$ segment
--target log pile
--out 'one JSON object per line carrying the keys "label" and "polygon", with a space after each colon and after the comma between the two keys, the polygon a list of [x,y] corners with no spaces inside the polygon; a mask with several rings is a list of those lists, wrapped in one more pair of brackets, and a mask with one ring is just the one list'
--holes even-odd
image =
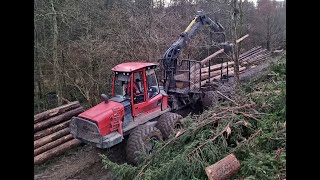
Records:
{"label": "log pile", "polygon": [[256,65],[263,61],[264,60],[270,57],[271,57],[272,53],[266,49],[265,49],[260,46],[256,47],[255,47],[243,53],[239,56],[240,65],[244,66],[249,65]]}
{"label": "log pile", "polygon": [[74,139],[70,133],[69,128],[70,119],[84,111],[84,108],[80,106],[80,102],[75,101],[41,113],[35,115],[34,118],[34,164],[37,165],[41,164],[45,162],[51,158],[62,154],[66,151],[79,145],[80,145],[80,140]]}
{"label": "log pile", "polygon": [[[224,52],[222,48],[220,50],[214,53],[206,58],[202,60],[198,64],[191,66],[190,71],[190,79],[191,89],[197,88],[205,86],[206,82],[210,79],[210,83],[214,80],[219,80],[221,75],[226,75],[227,71],[229,76],[234,76],[234,62],[228,57],[229,61],[224,63],[220,64],[211,65],[209,69],[206,65],[210,59],[211,60],[222,54]],[[240,74],[244,72],[248,69],[253,68],[258,64],[271,56],[271,52],[265,49],[260,46],[251,49],[239,55],[239,60],[240,64],[239,69]],[[176,75],[175,78],[178,81],[188,81],[188,72]],[[184,86],[180,85],[181,88],[186,88],[187,84],[182,85]],[[199,81],[201,76],[201,84]],[[209,75],[209,70],[210,72],[210,78]],[[199,72],[201,68],[201,73]],[[227,69],[228,66],[228,71]]]}

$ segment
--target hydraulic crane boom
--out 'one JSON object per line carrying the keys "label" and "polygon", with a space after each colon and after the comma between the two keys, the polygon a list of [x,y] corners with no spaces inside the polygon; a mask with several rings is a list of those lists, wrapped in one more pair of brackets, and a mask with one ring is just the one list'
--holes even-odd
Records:
{"label": "hydraulic crane boom", "polygon": [[185,30],[185,31],[181,33],[179,39],[170,46],[166,51],[163,58],[163,65],[166,70],[167,77],[169,81],[169,82],[165,84],[165,89],[168,89],[170,87],[174,87],[175,82],[174,81],[174,76],[176,73],[177,62],[177,58],[179,57],[181,50],[185,47],[188,42],[197,32],[202,26],[207,25],[216,33],[219,33],[221,36],[217,45],[222,45],[225,49],[226,53],[231,50],[230,45],[226,44],[225,41],[225,34],[223,26],[219,23],[212,20],[201,11],[198,11],[195,17],[188,26]]}

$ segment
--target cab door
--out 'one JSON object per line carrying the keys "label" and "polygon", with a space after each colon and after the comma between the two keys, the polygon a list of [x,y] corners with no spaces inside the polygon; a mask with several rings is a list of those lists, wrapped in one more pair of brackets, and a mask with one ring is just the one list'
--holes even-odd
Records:
{"label": "cab door", "polygon": [[[148,104],[147,101],[146,81],[145,74],[145,69],[140,70],[136,71],[132,74],[131,81],[132,84],[131,89],[131,95],[132,109],[132,113],[134,117],[137,117],[143,114],[147,109]],[[139,91],[139,93],[135,93],[133,89],[133,87],[134,85],[138,87]]]}
{"label": "cab door", "polygon": [[146,70],[146,76],[147,94],[147,100],[149,105],[147,109],[148,112],[153,112],[157,110],[161,110],[162,99],[162,95],[160,92],[159,85],[158,87],[157,77],[154,69],[150,69]]}

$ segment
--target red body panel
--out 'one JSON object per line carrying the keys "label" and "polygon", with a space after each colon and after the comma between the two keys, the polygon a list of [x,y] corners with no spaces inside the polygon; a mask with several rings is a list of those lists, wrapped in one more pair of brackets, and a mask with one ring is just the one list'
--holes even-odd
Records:
{"label": "red body panel", "polygon": [[124,114],[124,106],[120,103],[112,101],[110,101],[106,104],[105,102],[101,102],[101,103],[93,107],[78,115],[80,117],[82,117],[88,119],[97,123],[99,129],[102,136],[104,136],[110,133],[111,131],[110,132],[111,123],[110,118],[114,116],[113,109],[120,108],[121,112],[121,117],[120,122]]}
{"label": "red body panel", "polygon": [[163,95],[162,102],[162,110],[164,110],[168,108],[168,96],[167,95]]}
{"label": "red body panel", "polygon": [[159,94],[152,98],[153,99],[148,99],[148,105],[146,109],[146,111],[149,111],[157,107],[162,107],[160,106],[161,104],[162,94],[159,93]]}
{"label": "red body panel", "polygon": [[148,66],[159,65],[154,63],[137,62],[129,62],[127,63],[123,63],[116,66],[111,69],[114,71],[127,72],[131,72]]}

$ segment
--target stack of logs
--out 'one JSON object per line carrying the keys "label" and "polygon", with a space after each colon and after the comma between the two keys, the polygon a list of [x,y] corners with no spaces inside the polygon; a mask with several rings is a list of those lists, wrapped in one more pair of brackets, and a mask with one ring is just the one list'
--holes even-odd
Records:
{"label": "stack of logs", "polygon": [[80,145],[80,140],[74,139],[70,133],[69,128],[70,119],[84,111],[84,108],[80,106],[80,102],[75,101],[53,109],[48,110],[34,116],[34,164],[36,165],[41,164],[45,162],[49,159],[55,156],[61,155],[66,151],[79,145]]}
{"label": "stack of logs", "polygon": [[266,49],[265,49],[260,46],[256,47],[255,47],[241,54],[239,57],[240,64],[244,66],[247,65],[259,64],[260,62],[268,58],[272,55],[272,53]]}
{"label": "stack of logs", "polygon": [[[255,47],[239,55],[239,64],[240,62],[239,69],[239,73],[243,73],[246,69],[255,67],[262,61],[266,59],[271,56],[271,52],[266,49],[263,49],[260,45],[259,47]],[[227,62],[229,63],[226,62],[221,65],[222,64],[218,64],[211,66],[210,67],[210,82],[214,79],[218,80],[219,78],[220,80],[221,69],[222,67],[222,74],[226,74],[227,72],[227,65],[228,67],[228,72],[229,76],[233,76],[234,74],[234,70],[233,65],[234,67],[234,62],[232,61]],[[202,83],[201,81],[201,86],[203,86],[208,79],[209,77],[209,67],[203,67],[205,68],[201,68],[201,77]]]}
{"label": "stack of logs", "polygon": [[[271,52],[264,49],[260,46],[251,49],[243,53],[239,56],[239,73],[243,73],[246,69],[251,68],[253,68],[262,61],[271,56]],[[198,82],[200,78],[198,77],[201,76],[201,87],[204,86],[209,79],[209,67],[205,67],[208,62],[208,61],[218,56],[218,55],[223,53],[225,51],[222,49],[202,60],[200,62],[201,65],[198,64],[193,66],[190,68],[191,74],[190,73],[191,81],[191,88],[199,88],[200,83]],[[228,75],[233,77],[234,73],[234,63],[233,61],[229,61],[221,64],[218,64],[210,66],[210,83],[214,80],[219,80],[221,76],[221,71],[223,75],[227,73],[227,66],[228,68]],[[184,73],[175,76],[175,79],[179,81],[186,81],[188,76],[188,73]],[[201,70],[201,75],[199,75],[200,73],[200,67],[202,67]]]}

